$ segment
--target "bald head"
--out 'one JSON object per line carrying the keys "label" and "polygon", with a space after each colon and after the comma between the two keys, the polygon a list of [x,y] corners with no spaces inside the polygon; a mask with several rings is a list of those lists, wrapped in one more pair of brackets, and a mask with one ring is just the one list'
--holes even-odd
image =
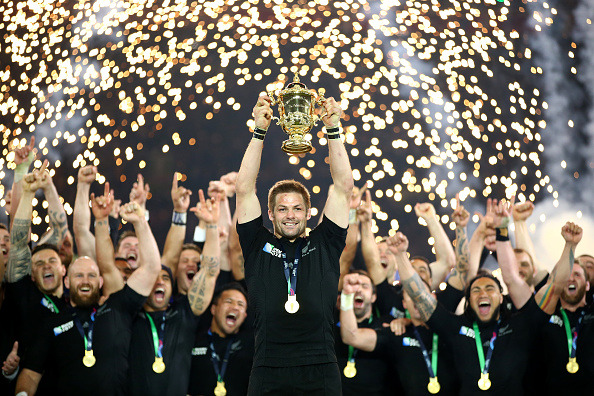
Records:
{"label": "bald head", "polygon": [[100,290],[103,284],[103,279],[101,278],[99,268],[94,260],[86,256],[80,257],[72,263],[68,269],[68,273],[65,282],[66,286],[70,291],[70,298],[72,306],[87,307],[99,304]]}

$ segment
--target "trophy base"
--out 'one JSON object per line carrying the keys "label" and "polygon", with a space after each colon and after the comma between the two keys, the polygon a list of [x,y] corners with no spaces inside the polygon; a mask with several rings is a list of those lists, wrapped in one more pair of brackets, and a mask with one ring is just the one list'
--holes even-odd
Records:
{"label": "trophy base", "polygon": [[297,154],[306,153],[310,152],[313,148],[312,143],[304,139],[290,139],[283,141],[282,146],[281,145],[282,150],[290,154]]}

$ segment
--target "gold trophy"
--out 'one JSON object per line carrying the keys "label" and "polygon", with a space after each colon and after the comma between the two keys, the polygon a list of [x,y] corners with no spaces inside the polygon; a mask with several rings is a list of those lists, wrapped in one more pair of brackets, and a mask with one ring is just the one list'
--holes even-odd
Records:
{"label": "gold trophy", "polygon": [[282,150],[290,154],[294,154],[307,153],[313,149],[311,142],[305,139],[305,136],[322,116],[315,114],[315,105],[321,106],[325,100],[324,96],[325,88],[320,88],[318,93],[313,90],[308,90],[304,84],[300,82],[297,73],[292,82],[279,92],[275,99],[274,93],[268,93],[273,105],[278,104],[278,108],[280,117],[273,117],[282,128],[284,132],[288,134],[289,138],[282,143]]}

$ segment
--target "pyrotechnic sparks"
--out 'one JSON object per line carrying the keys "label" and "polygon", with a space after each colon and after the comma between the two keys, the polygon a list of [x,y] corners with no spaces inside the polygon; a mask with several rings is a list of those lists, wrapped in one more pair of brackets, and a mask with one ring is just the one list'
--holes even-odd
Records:
{"label": "pyrotechnic sparks", "polygon": [[[43,131],[38,147],[44,156],[56,152],[51,166],[71,175],[73,169],[90,164],[101,166],[113,156],[117,167],[125,167],[131,175],[148,165],[140,152],[148,138],[160,142],[162,155],[174,155],[173,149],[207,150],[206,133],[196,134],[196,124],[206,131],[216,120],[234,118],[247,121],[257,92],[278,90],[297,73],[310,88],[323,87],[340,100],[345,113],[345,137],[357,185],[368,181],[374,195],[376,219],[394,232],[400,225],[392,216],[396,205],[411,213],[411,202],[430,200],[446,208],[459,190],[462,198],[483,198],[492,194],[535,200],[541,193],[558,195],[542,167],[541,131],[547,126],[542,113],[547,108],[536,82],[543,70],[532,61],[532,52],[521,39],[524,18],[533,18],[539,25],[553,22],[527,13],[522,2],[474,1],[332,1],[232,1],[78,1],[11,1],[0,6],[2,41],[0,45],[0,103],[3,158],[32,135]],[[319,148],[327,143],[322,132],[313,129],[314,153],[289,157],[288,162],[298,167],[300,176],[313,183],[313,194],[326,193],[316,178],[317,168],[326,164]],[[73,160],[58,155],[70,146],[79,150]],[[9,159],[0,161],[1,176],[15,165]],[[441,221],[452,226],[447,215]]]}

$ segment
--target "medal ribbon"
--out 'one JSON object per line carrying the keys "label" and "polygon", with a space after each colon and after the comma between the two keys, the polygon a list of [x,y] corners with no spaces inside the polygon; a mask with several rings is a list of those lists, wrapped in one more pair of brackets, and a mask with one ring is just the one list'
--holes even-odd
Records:
{"label": "medal ribbon", "polygon": [[84,341],[86,351],[92,351],[93,332],[94,324],[95,319],[96,309],[93,309],[92,314],[91,312],[88,331],[86,334],[82,324],[75,311],[73,315],[75,324]]}
{"label": "medal ribbon", "polygon": [[499,328],[500,322],[498,319],[493,334],[490,340],[489,347],[486,359],[485,358],[479,328],[476,322],[473,323],[473,327],[475,335],[475,339],[477,350],[481,371],[484,374],[488,374],[490,363],[491,358],[494,347],[494,342],[496,339]]}
{"label": "medal ribbon", "polygon": [[560,309],[562,315],[565,329],[568,343],[568,347],[569,353],[570,358],[575,358],[577,346],[577,340],[579,331],[581,327],[582,321],[585,315],[585,310],[582,310],[577,323],[575,330],[572,335],[571,326],[569,322],[568,316],[563,308]]}
{"label": "medal ribbon", "polygon": [[227,346],[224,358],[220,366],[219,367],[220,358],[216,352],[214,347],[213,340],[213,336],[210,328],[208,332],[210,338],[211,360],[213,364],[213,367],[217,376],[217,382],[223,382],[223,378],[224,378],[234,338],[233,336],[229,336],[227,342]]}
{"label": "medal ribbon", "polygon": [[59,309],[58,308],[50,297],[44,293],[44,298],[46,302],[47,303],[52,305],[53,309],[52,311],[55,313],[59,313]]}
{"label": "medal ribbon", "polygon": [[163,312],[163,319],[159,330],[158,332],[154,322],[151,316],[145,311],[145,316],[146,316],[150,324],[156,358],[162,358],[162,352],[164,344],[163,342],[164,338],[165,322],[165,312]]}
{"label": "medal ribbon", "polygon": [[292,263],[287,260],[286,250],[283,245],[279,240],[282,250],[282,255],[284,267],[284,271],[285,277],[287,281],[288,291],[289,296],[295,296],[297,277],[297,269],[302,256],[302,252],[301,248],[303,243],[303,239],[300,239],[296,246],[295,251],[295,257]]}
{"label": "medal ribbon", "polygon": [[428,352],[424,344],[418,331],[415,326],[414,330],[415,336],[419,343],[421,348],[422,352],[429,374],[430,378],[436,377],[437,368],[438,352],[438,335],[434,333],[433,335],[432,348],[432,354],[431,359],[429,359]]}

